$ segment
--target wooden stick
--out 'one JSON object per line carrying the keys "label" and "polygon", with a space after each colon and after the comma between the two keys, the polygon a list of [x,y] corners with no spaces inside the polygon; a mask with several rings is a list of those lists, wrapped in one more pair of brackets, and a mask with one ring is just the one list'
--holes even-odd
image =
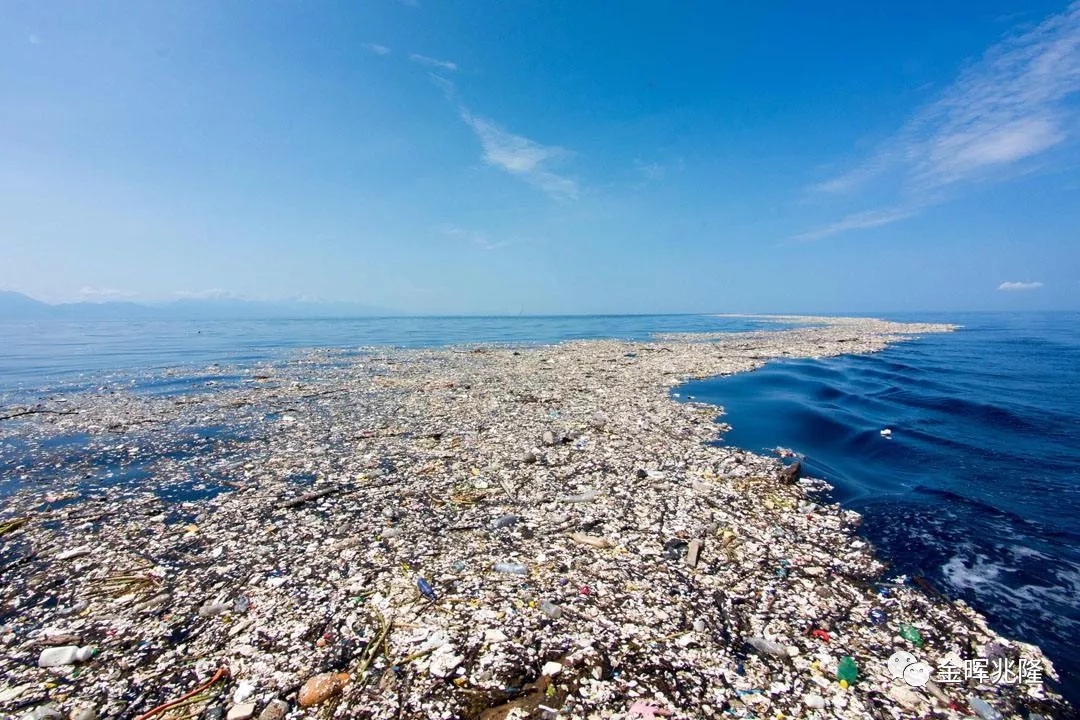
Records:
{"label": "wooden stick", "polygon": [[197,687],[179,698],[162,704],[139,716],[136,720],[146,720],[151,717],[181,704],[188,699],[200,693],[213,685],[219,680],[229,675],[229,669],[221,666],[210,680]]}
{"label": "wooden stick", "polygon": [[322,498],[340,491],[341,487],[335,486],[302,495],[297,498],[277,504],[276,507],[280,509],[288,509],[297,507],[311,501]]}
{"label": "wooden stick", "polygon": [[77,410],[52,410],[40,408],[35,408],[31,409],[27,409],[8,414],[0,417],[0,421],[8,420],[24,416],[36,414],[45,414],[68,415],[76,414]]}

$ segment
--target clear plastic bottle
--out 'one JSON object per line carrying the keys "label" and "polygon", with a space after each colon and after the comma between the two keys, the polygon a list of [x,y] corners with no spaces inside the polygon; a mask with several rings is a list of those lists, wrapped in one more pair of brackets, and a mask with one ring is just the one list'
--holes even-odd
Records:
{"label": "clear plastic bottle", "polygon": [[522,575],[528,575],[528,569],[524,564],[513,562],[500,562],[493,565],[493,570],[500,573]]}
{"label": "clear plastic bottle", "polygon": [[976,697],[969,697],[969,704],[975,713],[984,720],[1003,720],[1003,714],[997,710],[988,703],[980,698]]}
{"label": "clear plastic bottle", "polygon": [[62,646],[46,648],[40,653],[38,667],[53,667],[71,665],[89,660],[96,653],[93,647]]}
{"label": "clear plastic bottle", "polygon": [[547,600],[544,600],[539,603],[539,609],[546,615],[554,619],[558,619],[562,616],[563,612],[561,607]]}
{"label": "clear plastic bottle", "polygon": [[775,642],[763,638],[753,637],[746,640],[749,645],[762,654],[780,657],[785,657],[789,654],[786,647]]}

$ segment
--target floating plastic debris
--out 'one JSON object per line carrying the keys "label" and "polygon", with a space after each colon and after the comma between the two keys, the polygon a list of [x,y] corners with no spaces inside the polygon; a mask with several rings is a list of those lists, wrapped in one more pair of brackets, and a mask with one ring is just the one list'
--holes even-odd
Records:
{"label": "floating plastic debris", "polygon": [[[799,717],[824,707],[844,718],[861,717],[904,678],[893,674],[881,649],[892,648],[897,628],[874,611],[935,629],[935,643],[922,643],[917,661],[939,666],[945,647],[986,647],[993,640],[1043,667],[1039,650],[998,638],[975,612],[902,582],[877,595],[886,568],[856,536],[859,516],[820,496],[825,485],[785,470],[781,460],[714,443],[722,434],[715,407],[674,401],[669,393],[680,379],[747,371],[774,357],[813,357],[879,350],[903,334],[941,331],[940,326],[832,320],[797,330],[717,337],[663,336],[651,342],[591,341],[522,348],[312,351],[264,367],[175,370],[169,378],[194,390],[153,395],[108,382],[41,403],[46,412],[3,421],[0,460],[26,476],[0,507],[0,602],[8,611],[0,627],[0,715],[21,717],[47,705],[57,669],[34,666],[42,650],[93,642],[101,654],[69,667],[55,711],[91,705],[99,717],[139,717],[167,698],[193,700],[182,709],[193,717],[224,719],[228,711],[265,717],[446,717],[550,713],[548,717],[620,717],[634,707],[664,717],[663,706],[718,716],[737,701],[745,715]],[[818,690],[841,651],[859,660],[847,692]],[[1023,688],[1001,685],[992,701],[1003,709],[1024,707]],[[1047,685],[1039,709],[1050,716],[1062,706]],[[944,684],[939,706],[970,702]],[[154,678],[149,696],[134,678]],[[916,696],[934,695],[930,680]]]}
{"label": "floating plastic debris", "polygon": [[423,596],[429,600],[433,601],[437,599],[436,593],[432,586],[422,577],[418,577],[416,581],[417,588]]}

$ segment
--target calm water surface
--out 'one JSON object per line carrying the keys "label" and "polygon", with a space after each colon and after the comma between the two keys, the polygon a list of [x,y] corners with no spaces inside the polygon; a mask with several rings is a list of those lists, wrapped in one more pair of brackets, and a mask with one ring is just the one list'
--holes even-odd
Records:
{"label": "calm water surface", "polygon": [[722,332],[784,327],[760,320],[693,315],[654,316],[448,317],[413,317],[341,319],[192,321],[0,321],[0,393],[18,391],[34,392],[48,386],[92,384],[110,376],[150,372],[176,366],[205,366],[211,364],[246,364],[283,359],[293,352],[314,348],[358,349],[373,346],[427,347],[477,343],[549,343],[575,339],[610,338],[645,341],[655,332]]}

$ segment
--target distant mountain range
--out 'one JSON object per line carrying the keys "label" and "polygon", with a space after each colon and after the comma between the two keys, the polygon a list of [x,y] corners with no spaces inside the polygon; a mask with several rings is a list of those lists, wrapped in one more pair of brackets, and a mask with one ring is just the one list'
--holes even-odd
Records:
{"label": "distant mountain range", "polygon": [[36,300],[18,292],[0,291],[0,320],[43,320],[54,319],[77,320],[134,319],[196,319],[200,320],[233,319],[300,319],[392,316],[401,314],[384,308],[347,302],[291,301],[263,301],[236,299],[185,299],[156,303],[140,303],[123,301],[50,304]]}

